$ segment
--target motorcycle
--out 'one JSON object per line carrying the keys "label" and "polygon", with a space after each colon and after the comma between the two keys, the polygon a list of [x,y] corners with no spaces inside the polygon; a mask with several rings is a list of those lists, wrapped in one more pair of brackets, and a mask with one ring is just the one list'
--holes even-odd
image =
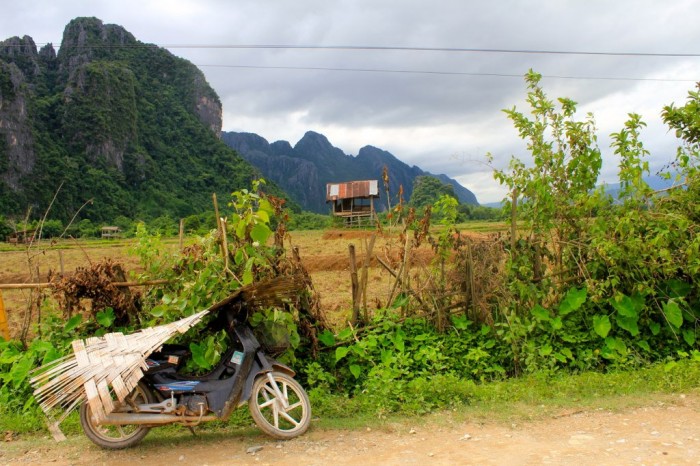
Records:
{"label": "motorcycle", "polygon": [[218,363],[208,374],[201,376],[183,374],[181,370],[191,355],[186,346],[166,344],[158,351],[150,354],[146,360],[148,367],[143,376],[124,400],[112,399],[113,409],[105,416],[95,416],[88,402],[80,405],[80,423],[88,438],[101,447],[109,449],[120,449],[134,446],[146,436],[151,428],[175,423],[191,428],[202,423],[217,420],[227,420],[234,410],[247,404],[254,421],[263,432],[276,439],[290,439],[306,433],[311,421],[311,405],[305,390],[294,378],[295,373],[292,369],[268,356],[247,321],[247,315],[238,307],[222,302],[210,309],[210,313],[216,312],[210,326],[215,330],[222,327],[229,336],[231,344]]}

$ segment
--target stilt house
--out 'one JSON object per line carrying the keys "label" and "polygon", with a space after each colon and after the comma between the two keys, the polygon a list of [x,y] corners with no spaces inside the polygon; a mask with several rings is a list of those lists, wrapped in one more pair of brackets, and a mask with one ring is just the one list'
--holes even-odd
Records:
{"label": "stilt house", "polygon": [[346,226],[360,226],[364,223],[371,224],[376,220],[376,214],[374,204],[374,199],[379,199],[378,180],[364,180],[362,181],[353,181],[338,183],[328,183],[327,188],[326,203],[332,203],[332,215],[339,217],[344,218]]}

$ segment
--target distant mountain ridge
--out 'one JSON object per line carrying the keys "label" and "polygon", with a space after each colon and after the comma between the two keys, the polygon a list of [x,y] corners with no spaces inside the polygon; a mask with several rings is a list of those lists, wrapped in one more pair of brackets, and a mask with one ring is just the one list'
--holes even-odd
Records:
{"label": "distant mountain ridge", "polygon": [[357,156],[345,154],[341,149],[334,147],[324,135],[309,130],[293,147],[288,141],[278,141],[271,143],[261,136],[253,133],[237,132],[222,132],[222,140],[261,172],[265,178],[274,182],[305,210],[321,213],[328,213],[328,207],[325,201],[326,183],[356,180],[375,179],[380,181],[380,211],[388,206],[382,180],[383,167],[387,166],[389,175],[389,187],[392,206],[396,203],[399,187],[403,186],[403,198],[407,202],[411,195],[415,178],[419,176],[434,176],[443,182],[452,185],[461,203],[479,205],[475,195],[456,181],[444,175],[433,175],[415,166],[410,166],[386,151],[369,145],[361,148]]}

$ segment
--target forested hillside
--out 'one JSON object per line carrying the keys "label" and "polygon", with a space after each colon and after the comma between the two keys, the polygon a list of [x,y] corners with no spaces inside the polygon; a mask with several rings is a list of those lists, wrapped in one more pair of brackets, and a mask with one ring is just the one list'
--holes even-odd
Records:
{"label": "forested hillside", "polygon": [[224,195],[249,184],[257,171],[220,140],[222,110],[218,96],[193,64],[158,47],[140,42],[121,26],[104,24],[98,18],[77,18],[66,26],[58,53],[48,43],[39,50],[31,37],[12,37],[0,43],[0,215],[22,217],[31,208],[34,216],[42,215],[56,195],[51,212],[51,218],[69,219],[80,209],[80,217],[100,221],[108,221],[118,216],[149,218],[156,216],[184,217],[210,207],[212,191]]}

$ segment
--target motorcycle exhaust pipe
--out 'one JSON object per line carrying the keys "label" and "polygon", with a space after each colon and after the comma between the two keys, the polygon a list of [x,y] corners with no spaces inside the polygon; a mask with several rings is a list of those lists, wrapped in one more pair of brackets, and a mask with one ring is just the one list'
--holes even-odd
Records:
{"label": "motorcycle exhaust pipe", "polygon": [[213,415],[203,416],[181,416],[170,414],[136,413],[111,413],[97,423],[101,425],[163,425],[175,423],[180,423],[189,424],[210,421],[218,419],[218,417]]}

